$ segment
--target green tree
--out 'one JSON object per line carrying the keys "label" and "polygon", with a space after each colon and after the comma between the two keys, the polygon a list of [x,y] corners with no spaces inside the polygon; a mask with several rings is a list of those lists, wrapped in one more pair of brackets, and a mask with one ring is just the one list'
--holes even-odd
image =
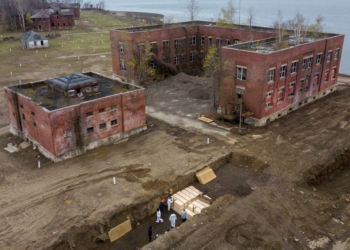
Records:
{"label": "green tree", "polygon": [[231,67],[228,61],[223,61],[221,57],[220,49],[214,45],[209,48],[207,53],[203,61],[203,67],[204,75],[212,80],[213,88],[213,107],[217,108],[221,99],[221,103],[225,103],[225,95],[223,87],[222,88],[223,83],[233,77]]}
{"label": "green tree", "polygon": [[233,0],[229,0],[227,4],[227,8],[221,8],[221,14],[220,12],[218,19],[217,17],[216,25],[222,27],[228,27],[234,25],[234,19],[236,11],[236,9],[233,4],[232,1]]}
{"label": "green tree", "polygon": [[315,23],[309,25],[309,26],[308,30],[311,37],[317,39],[322,37],[324,32],[325,26],[324,22],[324,18],[322,16],[318,16],[315,21]]}

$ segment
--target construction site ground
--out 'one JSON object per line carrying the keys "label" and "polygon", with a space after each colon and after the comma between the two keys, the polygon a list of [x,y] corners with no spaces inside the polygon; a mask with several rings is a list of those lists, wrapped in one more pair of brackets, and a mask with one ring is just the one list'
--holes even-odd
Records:
{"label": "construction site ground", "polygon": [[[350,219],[350,169],[349,137],[350,125],[350,91],[348,78],[340,77],[338,82],[344,82],[335,92],[297,110],[262,128],[245,127],[242,133],[237,133],[235,124],[218,124],[233,128],[232,132],[198,121],[197,116],[201,114],[212,114],[210,82],[206,79],[179,74],[147,88],[153,99],[148,101],[148,130],[124,142],[92,150],[81,156],[55,164],[43,157],[31,147],[12,154],[4,150],[8,143],[20,144],[21,140],[5,132],[0,138],[0,187],[0,249],[137,249],[148,242],[147,227],[155,221],[155,209],[161,198],[193,179],[195,172],[216,161],[227,159],[227,163],[215,168],[217,178],[205,185],[193,184],[214,199],[211,206],[195,217],[149,244],[145,245],[143,249],[311,249],[350,249],[349,233]],[[135,222],[131,233],[110,245],[107,235],[108,230],[129,218]],[[162,227],[155,228],[153,233],[163,232],[170,225],[167,212]],[[163,98],[157,97],[152,87],[156,87]],[[3,94],[0,99],[0,104],[5,105]],[[5,119],[6,114],[2,112],[0,120]],[[117,184],[113,184],[112,178],[116,176]],[[251,135],[262,135],[257,140]],[[42,168],[38,169],[38,158]]]}

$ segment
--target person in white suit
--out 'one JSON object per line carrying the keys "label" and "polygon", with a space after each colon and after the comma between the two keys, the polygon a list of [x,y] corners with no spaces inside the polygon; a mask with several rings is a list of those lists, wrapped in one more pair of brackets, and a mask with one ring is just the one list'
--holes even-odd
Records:
{"label": "person in white suit", "polygon": [[176,224],[177,217],[176,214],[171,214],[169,218],[169,220],[171,223],[171,227],[175,228]]}
{"label": "person in white suit", "polygon": [[169,196],[167,200],[168,210],[169,211],[170,211],[171,205],[173,202],[174,201],[172,196]]}
{"label": "person in white suit", "polygon": [[156,223],[163,222],[163,219],[161,217],[161,213],[160,209],[157,209],[157,214],[156,212],[157,218]]}

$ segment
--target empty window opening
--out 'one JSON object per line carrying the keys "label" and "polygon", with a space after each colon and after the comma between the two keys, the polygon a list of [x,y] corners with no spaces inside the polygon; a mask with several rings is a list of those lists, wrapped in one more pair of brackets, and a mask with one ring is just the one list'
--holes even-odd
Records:
{"label": "empty window opening", "polygon": [[34,118],[35,117],[35,113],[33,112],[31,112],[31,114]]}
{"label": "empty window opening", "polygon": [[86,92],[91,92],[91,87],[86,87]]}
{"label": "empty window opening", "polygon": [[316,96],[314,96],[313,98],[315,101],[316,97]]}
{"label": "empty window opening", "polygon": [[65,133],[66,138],[67,137],[71,137],[72,135],[72,131],[70,130],[66,130]]}
{"label": "empty window opening", "polygon": [[105,129],[107,128],[106,123],[101,123],[103,124],[99,124],[99,128],[100,130]]}
{"label": "empty window opening", "polygon": [[34,122],[32,123],[34,127],[37,127],[36,122],[32,121]]}
{"label": "empty window opening", "polygon": [[23,109],[23,105],[21,103],[20,108],[21,109]]}
{"label": "empty window opening", "polygon": [[105,108],[102,108],[98,110],[99,113],[103,113],[107,111],[106,110]]}
{"label": "empty window opening", "polygon": [[110,110],[113,111],[117,110],[117,106],[115,105],[114,105],[110,107]]}
{"label": "empty window opening", "polygon": [[302,102],[299,102],[299,106],[303,105],[302,104]]}
{"label": "empty window opening", "polygon": [[68,95],[70,96],[74,96],[75,92],[75,90],[68,90]]}
{"label": "empty window opening", "polygon": [[278,117],[281,117],[282,114],[278,114]]}
{"label": "empty window opening", "polygon": [[118,123],[117,119],[111,121],[111,126],[119,125],[118,124]]}
{"label": "empty window opening", "polygon": [[88,133],[93,133],[94,131],[94,127],[91,127],[87,128],[87,133],[90,134]]}
{"label": "empty window opening", "polygon": [[292,111],[294,109],[292,107],[288,109],[288,111]]}
{"label": "empty window opening", "polygon": [[93,116],[93,112],[91,111],[92,112],[87,112],[86,114],[86,118],[87,117]]}
{"label": "empty window opening", "polygon": [[22,119],[25,120],[25,114],[22,114]]}
{"label": "empty window opening", "polygon": [[95,92],[99,91],[99,86],[97,85],[98,86],[93,86],[93,91]]}

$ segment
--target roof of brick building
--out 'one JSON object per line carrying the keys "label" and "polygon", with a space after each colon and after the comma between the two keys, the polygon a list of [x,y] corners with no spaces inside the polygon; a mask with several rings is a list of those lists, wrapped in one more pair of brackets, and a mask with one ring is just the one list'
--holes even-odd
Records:
{"label": "roof of brick building", "polygon": [[68,89],[88,84],[96,83],[97,81],[96,79],[83,74],[70,74],[68,75],[59,77],[48,80],[50,82],[61,87],[62,88],[67,90]]}

